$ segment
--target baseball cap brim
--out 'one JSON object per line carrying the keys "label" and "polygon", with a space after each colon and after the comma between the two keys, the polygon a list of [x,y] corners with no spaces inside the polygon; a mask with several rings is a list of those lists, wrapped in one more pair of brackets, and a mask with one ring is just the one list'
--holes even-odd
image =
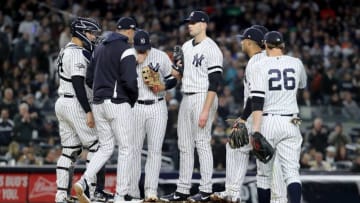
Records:
{"label": "baseball cap brim", "polygon": [[151,45],[149,44],[145,44],[147,45],[134,45],[135,50],[140,51],[146,51],[150,49],[151,49]]}

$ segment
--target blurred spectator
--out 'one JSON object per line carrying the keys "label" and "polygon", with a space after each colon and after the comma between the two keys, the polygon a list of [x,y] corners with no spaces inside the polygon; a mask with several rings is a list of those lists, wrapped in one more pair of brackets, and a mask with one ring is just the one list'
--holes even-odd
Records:
{"label": "blurred spectator", "polygon": [[18,160],[17,165],[22,165],[20,166],[29,165],[41,165],[41,162],[38,157],[36,157],[34,150],[35,149],[31,146],[26,147],[28,146],[22,148],[22,153]]}
{"label": "blurred spectator", "polygon": [[69,26],[65,26],[63,31],[61,32],[59,40],[59,48],[64,48],[67,43],[70,42],[71,39],[70,28]]}
{"label": "blurred spectator", "polygon": [[323,120],[320,118],[316,118],[313,123],[313,126],[310,132],[307,137],[308,143],[310,144],[310,148],[314,148],[316,151],[321,152],[324,156],[325,154],[325,150],[327,146],[328,135],[328,131],[326,127],[324,126],[323,125]]}
{"label": "blurred spectator", "polygon": [[[31,141],[33,137],[33,132],[35,129],[36,124],[29,111],[29,107],[27,103],[21,103],[19,106],[19,113],[15,116],[14,121],[14,139],[19,142],[22,146],[24,146],[28,145]],[[37,138],[36,134],[35,136],[34,134],[34,138]]]}
{"label": "blurred spectator", "polygon": [[346,91],[345,93],[344,91],[343,109],[344,115],[355,120],[359,120],[360,118],[360,109],[358,105],[352,98],[352,94],[348,91]]}
{"label": "blurred spectator", "polygon": [[351,170],[351,172],[359,173],[360,171],[360,156],[358,156],[354,159],[353,164]]}
{"label": "blurred spectator", "polygon": [[336,150],[337,149],[333,146],[329,146],[326,148],[326,152],[325,161],[330,164],[331,168],[332,169],[336,169],[335,166]]}
{"label": "blurred spectator", "polygon": [[[23,33],[20,39],[17,40],[14,45],[13,54],[12,64],[17,64],[19,63],[21,59],[29,59],[33,53],[33,48],[29,41],[29,34],[27,33]],[[22,66],[23,70],[25,67]]]}
{"label": "blurred spectator", "polygon": [[38,37],[40,29],[40,25],[38,21],[34,20],[33,16],[33,12],[29,11],[27,11],[25,17],[25,18],[20,24],[18,30],[19,33],[26,34],[24,33],[28,34],[29,38],[29,42],[30,44],[34,44],[37,37]]}
{"label": "blurred spectator", "polygon": [[4,94],[3,98],[0,103],[0,109],[8,109],[9,111],[9,118],[12,120],[17,112],[17,106],[16,102],[14,98],[14,93],[12,88],[7,88],[4,90]]}
{"label": "blurred spectator", "polygon": [[5,156],[5,160],[6,158],[8,161],[8,165],[14,166],[20,157],[21,155],[20,146],[17,142],[13,141],[9,144],[8,151]]}
{"label": "blurred spectator", "polygon": [[311,165],[310,166],[311,157],[308,153],[304,153],[301,155],[300,164],[300,168],[303,169],[310,169]]}
{"label": "blurred spectator", "polygon": [[177,128],[178,110],[179,104],[177,100],[176,99],[172,99],[169,101],[168,108],[168,119],[167,123],[166,134],[165,135],[166,139],[170,139],[174,140],[177,139]]}
{"label": "blurred spectator", "polygon": [[9,113],[8,109],[3,109],[1,110],[0,125],[0,146],[7,146],[11,142],[13,134],[14,122],[10,119],[9,118]]}
{"label": "blurred spectator", "polygon": [[347,152],[345,145],[341,145],[337,147],[337,150],[335,160],[338,161],[347,161],[349,160]]}
{"label": "blurred spectator", "polygon": [[331,132],[330,133],[328,140],[328,144],[337,147],[343,145],[345,145],[351,142],[350,136],[344,134],[343,129],[343,127],[341,123],[337,123],[333,131]]}
{"label": "blurred spectator", "polygon": [[330,164],[323,160],[323,154],[319,152],[318,151],[315,155],[315,160],[311,161],[310,162],[310,170],[326,171],[330,171],[331,169],[331,168]]}
{"label": "blurred spectator", "polygon": [[56,153],[56,150],[54,149],[50,149],[47,153],[45,159],[44,157],[43,164],[46,165],[55,165],[57,163],[57,159],[59,158]]}

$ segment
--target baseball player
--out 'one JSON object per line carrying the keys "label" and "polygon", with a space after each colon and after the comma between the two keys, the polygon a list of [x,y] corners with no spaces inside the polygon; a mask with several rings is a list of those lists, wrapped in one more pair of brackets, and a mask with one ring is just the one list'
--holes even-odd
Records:
{"label": "baseball player", "polygon": [[[252,148],[250,144],[249,144],[244,147],[236,149],[231,148],[227,142],[226,149],[226,172],[225,191],[220,192],[216,192],[211,196],[213,200],[225,200],[231,202],[241,202],[241,198],[240,194],[242,185],[246,174],[249,157],[249,153]],[[245,72],[245,78],[249,78],[250,75],[257,74],[258,70],[254,70],[252,65],[266,57],[265,51],[262,51],[261,47],[263,47],[263,39],[264,35],[268,30],[264,27],[257,24],[246,29],[243,34],[239,36],[241,43],[242,51],[250,57]],[[250,86],[249,81],[245,79],[244,84],[244,112],[239,121],[247,124],[247,128],[251,128],[251,119],[247,119],[250,115],[251,111],[251,97],[249,100]],[[274,203],[287,202],[286,193],[286,188],[283,181],[279,179],[279,182],[275,183],[278,186],[272,188],[272,202]],[[263,193],[261,188],[257,190],[259,194]],[[262,202],[260,194],[259,202]],[[280,170],[276,170],[276,172],[281,172]],[[281,174],[276,176],[282,177]]]}
{"label": "baseball player", "polygon": [[[264,39],[266,50],[268,57],[254,64],[254,68],[260,69],[259,74],[251,75],[249,79],[250,87],[250,94],[253,118],[252,133],[258,132],[263,134],[270,144],[276,149],[275,154],[275,159],[278,159],[287,188],[288,195],[290,203],[300,203],[301,199],[301,185],[299,173],[299,163],[302,138],[299,127],[299,120],[297,116],[299,111],[296,99],[297,90],[300,88],[305,88],[307,76],[302,63],[299,59],[289,56],[283,55],[284,43],[281,33],[274,31],[266,33]],[[257,181],[258,187],[265,189],[271,188],[271,181],[274,171],[279,168],[273,168],[274,162],[274,158],[266,164],[258,161]],[[268,196],[266,199],[271,200]],[[270,196],[270,192],[266,195]]]}
{"label": "baseball player", "polygon": [[62,148],[62,154],[57,163],[56,175],[57,177],[57,192],[55,198],[55,202],[66,202],[68,194],[70,193],[74,163],[77,157],[82,152],[82,146],[86,147],[89,151],[86,159],[90,160],[93,154],[98,148],[98,144],[95,125],[94,118],[89,102],[92,96],[91,89],[85,85],[85,74],[89,63],[89,59],[93,46],[93,42],[100,33],[101,29],[100,25],[93,19],[89,18],[77,18],[71,24],[72,39],[59,54],[58,59],[58,72],[60,79],[58,91],[59,97],[55,104],[55,110],[59,123],[59,129]]}
{"label": "baseball player", "polygon": [[[134,36],[135,29],[134,20],[128,18],[123,21],[119,20],[116,32],[110,33],[95,49],[92,56],[89,68],[89,74],[87,74],[87,82],[93,85],[93,109],[96,122],[97,128],[101,134],[99,134],[99,150],[95,153],[81,179],[74,184],[74,188],[81,203],[90,202],[86,195],[89,187],[88,184],[113,153],[115,142],[118,146],[118,155],[117,176],[116,193],[114,199],[115,203],[126,201],[139,202],[127,194],[128,190],[132,148],[131,140],[134,135],[132,128],[134,125],[134,120],[131,107],[133,107],[138,97],[138,93],[135,52],[128,43],[129,39]],[[129,36],[124,35],[126,32]]]}
{"label": "baseball player", "polygon": [[[176,71],[172,67],[172,63],[167,54],[155,48],[151,47],[149,34],[144,31],[140,30],[135,33],[134,40],[134,47],[136,51],[138,63],[136,69],[138,75],[139,97],[133,109],[135,120],[135,132],[133,144],[134,144],[134,159],[131,176],[130,185],[130,195],[136,197],[140,197],[140,193],[138,185],[141,174],[141,152],[146,134],[147,135],[148,155],[145,166],[145,185],[144,183],[145,199],[146,202],[158,200],[157,192],[158,184],[158,179],[160,171],[162,146],[165,134],[167,119],[168,115],[166,102],[164,98],[165,94],[165,90],[175,87],[177,82],[176,78],[171,73]],[[157,89],[148,86],[145,81],[148,78],[141,77],[145,66],[147,66],[155,72],[159,73],[160,83],[160,87]]]}
{"label": "baseball player", "polygon": [[[213,157],[210,143],[211,137],[211,126],[217,110],[218,102],[216,91],[222,78],[223,54],[215,42],[206,35],[206,30],[209,19],[208,15],[202,11],[193,11],[187,19],[189,32],[193,38],[185,43],[182,47],[184,55],[182,85],[181,89],[183,96],[180,106],[178,118],[178,145],[180,153],[180,163],[179,178],[176,192],[160,198],[165,201],[183,201],[188,199],[193,202],[197,201],[204,202],[209,201],[212,191]],[[193,196],[190,196],[191,181],[194,164],[194,151],[196,147],[199,158],[201,179],[198,193]]]}

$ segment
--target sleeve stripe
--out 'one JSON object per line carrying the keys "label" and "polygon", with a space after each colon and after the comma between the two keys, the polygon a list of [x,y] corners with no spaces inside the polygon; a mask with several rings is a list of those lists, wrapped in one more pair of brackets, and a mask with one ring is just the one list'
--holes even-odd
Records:
{"label": "sleeve stripe", "polygon": [[251,93],[265,94],[265,92],[263,91],[251,91]]}
{"label": "sleeve stripe", "polygon": [[212,66],[214,67],[209,67],[208,70],[211,70],[216,68],[220,68],[221,70],[221,66]]}
{"label": "sleeve stripe", "polygon": [[175,77],[171,75],[167,75],[169,76],[164,77],[165,80],[172,79]]}
{"label": "sleeve stripe", "polygon": [[263,98],[266,96],[264,94],[252,93],[250,93],[250,97],[259,97]]}
{"label": "sleeve stripe", "polygon": [[130,48],[126,50],[122,53],[120,61],[127,57],[128,56],[129,56],[133,55],[135,58],[135,55],[136,57],[135,52],[133,48]]}
{"label": "sleeve stripe", "polygon": [[215,68],[217,69],[208,70],[208,74],[215,72],[221,72],[222,74],[223,70],[220,68]]}

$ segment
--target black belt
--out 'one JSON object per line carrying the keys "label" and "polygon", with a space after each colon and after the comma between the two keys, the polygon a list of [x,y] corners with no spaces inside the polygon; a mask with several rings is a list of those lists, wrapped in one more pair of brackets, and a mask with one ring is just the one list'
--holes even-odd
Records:
{"label": "black belt", "polygon": [[155,103],[159,101],[161,101],[165,98],[160,98],[157,100],[137,100],[137,103],[146,105],[150,105]]}
{"label": "black belt", "polygon": [[290,117],[297,116],[297,114],[275,114],[267,113],[263,113],[263,116],[267,116],[271,115],[272,116],[276,115],[281,116],[285,116]]}
{"label": "black belt", "polygon": [[75,96],[73,95],[63,95],[63,97],[68,98],[73,98]]}
{"label": "black belt", "polygon": [[193,95],[197,93],[195,92],[185,92],[182,94],[189,96],[189,95]]}

